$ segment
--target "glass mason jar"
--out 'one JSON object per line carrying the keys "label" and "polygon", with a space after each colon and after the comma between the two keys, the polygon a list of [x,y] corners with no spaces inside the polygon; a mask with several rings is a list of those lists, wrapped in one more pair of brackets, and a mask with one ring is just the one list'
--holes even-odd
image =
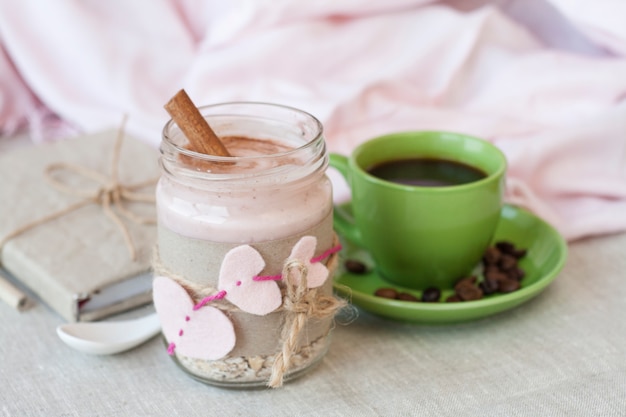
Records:
{"label": "glass mason jar", "polygon": [[229,387],[281,386],[282,382],[304,373],[320,360],[327,351],[333,315],[342,304],[332,296],[332,277],[339,247],[332,225],[332,191],[330,181],[325,175],[328,159],[321,123],[310,114],[293,108],[265,103],[239,102],[199,107],[200,111],[233,156],[224,157],[201,154],[188,149],[188,141],[175,122],[169,121],[164,127],[161,148],[162,175],[157,187],[158,241],[154,264],[155,277],[154,300],[170,355],[181,368],[195,378],[210,384]]}

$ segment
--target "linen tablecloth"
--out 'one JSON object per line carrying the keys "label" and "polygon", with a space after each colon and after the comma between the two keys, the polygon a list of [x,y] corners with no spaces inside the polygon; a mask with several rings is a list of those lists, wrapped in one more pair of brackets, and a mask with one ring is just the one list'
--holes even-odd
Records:
{"label": "linen tablecloth", "polygon": [[314,370],[280,389],[245,391],[216,388],[195,381],[178,369],[167,355],[163,341],[158,337],[132,351],[112,356],[90,356],[73,351],[56,336],[55,327],[63,321],[40,303],[20,314],[3,303],[0,311],[0,416],[360,416],[626,416],[626,292],[626,233],[582,240],[571,244],[568,261],[557,279],[539,296],[513,310],[465,324],[434,326],[399,323],[361,312],[350,325],[336,325],[329,353]]}

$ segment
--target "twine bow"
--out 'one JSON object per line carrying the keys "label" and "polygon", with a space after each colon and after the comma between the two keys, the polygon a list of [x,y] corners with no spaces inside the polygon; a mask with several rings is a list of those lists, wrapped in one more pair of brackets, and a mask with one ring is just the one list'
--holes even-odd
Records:
{"label": "twine bow", "polygon": [[[142,188],[155,183],[156,179],[149,180],[134,184],[124,185],[119,182],[118,173],[118,168],[126,118],[124,117],[116,139],[113,152],[111,173],[108,177],[96,171],[83,166],[66,163],[54,163],[47,166],[44,172],[44,178],[54,188],[63,193],[84,198],[74,204],[29,223],[11,232],[0,241],[0,250],[6,242],[29,230],[88,205],[97,204],[101,206],[105,214],[115,223],[122,234],[132,260],[136,259],[136,248],[132,241],[128,228],[121,219],[120,215],[137,224],[153,224],[157,221],[152,217],[144,217],[136,214],[124,206],[125,201],[133,202],[154,203],[155,199],[153,194],[141,193],[136,191]],[[94,189],[82,189],[70,186],[58,179],[54,173],[64,170],[94,182],[99,186]],[[117,210],[112,209],[114,205]]]}
{"label": "twine bow", "polygon": [[282,307],[287,311],[286,320],[281,332],[282,346],[281,350],[276,356],[268,383],[268,387],[275,388],[282,386],[285,373],[291,368],[292,356],[297,353],[300,334],[310,318],[322,318],[334,316],[337,311],[346,305],[345,301],[333,297],[319,294],[317,289],[307,289],[307,276],[308,270],[305,264],[295,258],[287,261],[283,269],[283,277],[286,287],[286,296]]}

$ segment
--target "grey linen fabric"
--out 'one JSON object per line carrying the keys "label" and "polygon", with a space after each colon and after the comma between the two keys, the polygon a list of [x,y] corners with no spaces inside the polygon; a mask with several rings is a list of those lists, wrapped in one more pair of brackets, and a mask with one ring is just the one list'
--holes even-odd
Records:
{"label": "grey linen fabric", "polygon": [[539,296],[514,310],[466,324],[439,326],[414,325],[382,319],[361,311],[358,318],[349,325],[337,324],[329,352],[321,364],[309,373],[277,390],[266,389],[245,391],[216,388],[195,381],[179,370],[166,354],[163,342],[159,337],[132,351],[114,356],[88,356],[71,350],[55,335],[55,327],[64,321],[40,303],[20,314],[6,305],[0,305],[0,416],[360,416],[625,416],[626,410],[626,233],[589,239],[571,244],[568,262],[556,280]]}

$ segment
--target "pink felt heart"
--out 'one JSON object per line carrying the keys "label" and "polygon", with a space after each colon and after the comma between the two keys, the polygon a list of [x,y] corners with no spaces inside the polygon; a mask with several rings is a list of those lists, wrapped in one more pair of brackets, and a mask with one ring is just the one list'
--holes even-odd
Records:
{"label": "pink felt heart", "polygon": [[304,236],[296,243],[291,252],[289,259],[296,259],[302,263],[307,267],[307,288],[315,288],[324,284],[329,274],[329,272],[325,265],[320,262],[311,262],[315,252],[317,243],[317,239],[313,236]]}
{"label": "pink felt heart", "polygon": [[218,288],[226,291],[226,299],[244,311],[256,315],[265,315],[277,309],[282,303],[282,297],[280,289],[275,281],[271,280],[255,281],[254,278],[265,268],[265,263],[259,252],[247,244],[232,249],[225,256],[222,262],[219,275]]}
{"label": "pink felt heart", "polygon": [[229,353],[235,345],[235,334],[233,325],[229,318],[220,310],[209,306],[205,306],[195,311],[193,309],[193,301],[185,289],[172,279],[161,276],[156,276],[153,282],[153,300],[162,327],[162,331],[170,346],[169,350],[173,349],[180,354],[198,359],[213,360],[221,358]]}

